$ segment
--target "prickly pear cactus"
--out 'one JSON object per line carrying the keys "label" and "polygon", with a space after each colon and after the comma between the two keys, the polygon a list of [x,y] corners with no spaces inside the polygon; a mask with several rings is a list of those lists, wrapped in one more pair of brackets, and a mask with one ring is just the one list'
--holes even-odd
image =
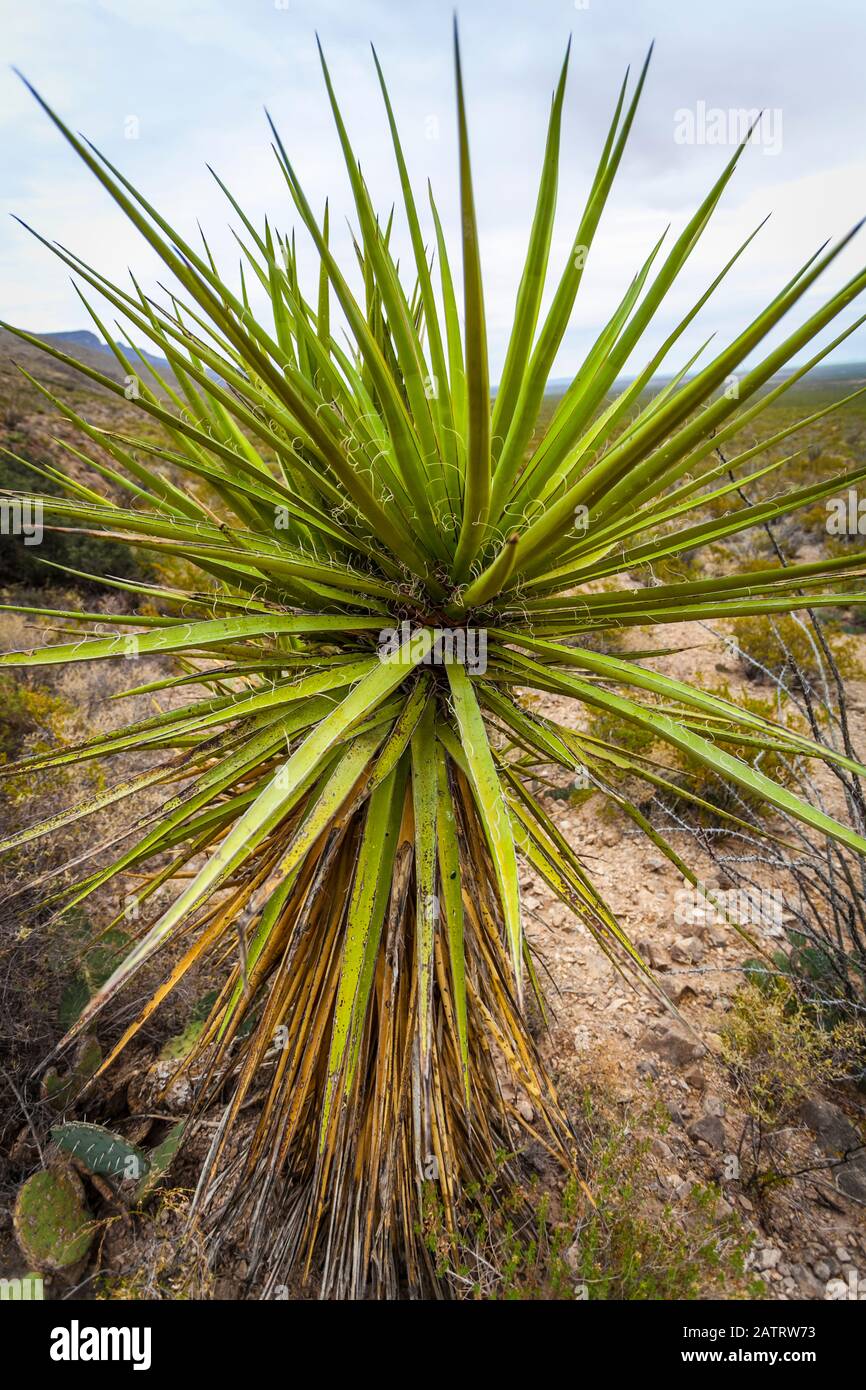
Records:
{"label": "prickly pear cactus", "polygon": [[59,1012],[59,1021],[64,1032],[71,1028],[81,1013],[91,996],[87,983],[81,974],[77,974],[67,982],[62,994]]}
{"label": "prickly pear cactus", "polygon": [[61,1271],[74,1265],[86,1255],[95,1234],[95,1229],[85,1205],[82,1185],[74,1173],[65,1169],[53,1168],[38,1172],[29,1178],[18,1191],[14,1211],[14,1228],[18,1243],[29,1264],[38,1270]]}
{"label": "prickly pear cactus", "polygon": [[90,998],[108,978],[130,947],[130,936],[121,926],[97,933],[86,914],[75,907],[66,911],[60,920],[67,940],[78,944],[80,953],[78,969],[72,978],[68,980],[61,999],[59,1020],[65,1032],[72,1027]]}
{"label": "prickly pear cactus", "polygon": [[186,1121],[179,1121],[171,1129],[161,1143],[150,1152],[150,1167],[136,1190],[134,1199],[136,1203],[143,1202],[153,1191],[164,1176],[180,1145],[186,1125]]}
{"label": "prickly pear cactus", "polygon": [[57,1145],[94,1174],[129,1179],[140,1183],[150,1169],[150,1160],[145,1151],[116,1134],[98,1125],[81,1122],[72,1122],[51,1129],[51,1136]]}
{"label": "prickly pear cactus", "polygon": [[71,1071],[62,1075],[54,1068],[45,1073],[42,1084],[43,1096],[58,1114],[71,1105],[97,1070],[102,1059],[102,1049],[97,1039],[91,1035],[81,1040]]}
{"label": "prickly pear cactus", "polygon": [[179,1061],[188,1056],[198,1039],[204,1027],[204,1020],[193,1018],[182,1032],[168,1039],[160,1051],[159,1060],[164,1061]]}

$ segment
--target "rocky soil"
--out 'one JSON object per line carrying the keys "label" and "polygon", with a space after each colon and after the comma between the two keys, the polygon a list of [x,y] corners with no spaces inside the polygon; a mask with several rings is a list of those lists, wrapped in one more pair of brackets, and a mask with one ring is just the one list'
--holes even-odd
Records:
{"label": "rocky soil", "polygon": [[[661,1099],[672,1120],[664,1138],[653,1138],[651,1150],[660,1198],[677,1203],[697,1183],[718,1182],[724,1195],[716,1216],[735,1210],[756,1238],[751,1259],[771,1299],[866,1299],[866,1105],[856,1092],[832,1099],[815,1095],[804,1105],[796,1123],[773,1137],[774,1159],[783,1172],[800,1174],[765,1199],[750,1195],[747,1182],[735,1177],[746,1117],[720,1053],[720,1029],[743,977],[742,962],[754,953],[727,924],[718,925],[701,905],[683,911],[685,880],[625,816],[599,815],[600,798],[594,797],[578,807],[551,797],[544,804],[586,865],[592,879],[655,972],[663,990],[682,1016],[682,1024],[645,989],[636,990],[616,973],[589,933],[531,871],[524,874],[522,888],[529,938],[545,967],[554,1018],[542,1045],[550,1068],[561,1077],[576,1068],[584,1076],[597,1058],[616,1071],[618,1096],[624,1105],[649,1092]],[[728,679],[734,699],[745,683],[742,672],[707,628],[694,624],[653,631],[658,644],[685,649],[650,664],[679,680]],[[730,886],[709,859],[696,863],[691,838],[666,829],[666,837],[710,889]],[[575,710],[569,701],[546,696],[537,710],[576,727]],[[863,745],[863,682],[852,682],[849,689],[855,720],[855,741]],[[777,946],[784,930],[774,923],[753,931],[766,947]]]}

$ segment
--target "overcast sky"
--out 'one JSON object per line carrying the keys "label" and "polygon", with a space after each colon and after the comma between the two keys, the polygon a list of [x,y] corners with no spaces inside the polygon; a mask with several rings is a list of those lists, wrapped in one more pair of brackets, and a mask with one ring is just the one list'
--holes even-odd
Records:
{"label": "overcast sky", "polygon": [[[823,240],[843,234],[866,213],[866,7],[861,0],[587,0],[464,0],[458,5],[494,381],[501,364],[532,213],[551,94],[570,33],[573,39],[552,267],[558,273],[569,251],[620,80],[627,66],[639,67],[651,39],[657,44],[634,132],[598,235],[554,374],[570,375],[652,244],[670,221],[674,237],[731,153],[730,146],[711,142],[719,133],[736,140],[738,110],[766,109],[763,140],[747,151],[707,234],[685,270],[643,356],[705,287],[739,242],[770,212],[771,220],[679,346],[671,370],[712,331],[720,344],[733,336]],[[350,193],[323,89],[315,44],[318,29],[359,157],[378,207],[386,212],[399,189],[369,47],[372,40],[385,68],[419,202],[429,174],[451,236],[458,227],[450,0],[31,0],[0,0],[6,53],[74,128],[84,131],[190,240],[198,217],[226,272],[236,273],[230,211],[204,166],[211,162],[256,221],[268,214],[284,230],[292,225],[292,207],[271,153],[263,106],[270,109],[314,208],[330,196],[334,245],[347,263]],[[121,280],[130,266],[151,289],[160,274],[155,258],[7,68],[0,75],[0,141],[4,206]],[[0,316],[37,332],[89,327],[63,267],[7,216],[0,224]],[[810,311],[866,261],[866,227],[794,314]],[[866,359],[866,325],[836,353],[836,360]],[[314,276],[315,257],[302,240],[302,266]]]}

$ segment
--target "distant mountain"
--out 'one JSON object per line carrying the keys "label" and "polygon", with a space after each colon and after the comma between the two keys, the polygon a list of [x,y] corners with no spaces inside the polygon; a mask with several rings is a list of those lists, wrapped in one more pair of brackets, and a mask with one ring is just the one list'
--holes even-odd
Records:
{"label": "distant mountain", "polygon": [[[125,374],[109,346],[90,330],[69,330],[37,335],[41,340],[119,382],[123,381]],[[818,365],[795,390],[837,390],[842,394],[866,383],[866,362]],[[0,362],[12,358],[28,368],[38,379],[47,381],[44,366],[49,360],[4,330],[0,330]],[[143,356],[172,386],[176,385],[172,370],[166,359],[144,351]],[[571,384],[571,377],[554,378],[548,382],[546,394],[555,397],[563,395]],[[652,378],[647,391],[658,391],[673,379],[670,374],[660,374]],[[634,380],[634,375],[617,378],[610,393],[616,395]],[[791,375],[794,369],[789,368],[770,380],[776,383]],[[135,363],[135,355],[126,344],[117,343]],[[31,357],[37,357],[42,368],[36,369]],[[219,380],[215,373],[206,368],[208,376]],[[61,371],[65,370],[58,364],[54,364]]]}
{"label": "distant mountain", "polygon": [[[81,350],[100,353],[113,362],[117,362],[108,344],[101,342],[97,335],[89,330],[72,330],[53,333],[36,334],[41,340],[81,360],[89,360],[81,355]],[[141,355],[160,372],[171,374],[171,369],[166,359],[144,351]],[[135,362],[136,356],[129,346],[118,339],[116,344]]]}
{"label": "distant mountain", "polygon": [[[851,363],[823,364],[814,368],[803,381],[803,386],[834,386],[850,383],[850,390],[866,383],[866,362],[852,362]],[[563,395],[571,384],[572,378],[566,377],[548,380],[546,395],[553,396]],[[673,379],[673,374],[660,374],[652,378],[647,388],[657,390],[663,387]],[[635,374],[616,379],[611,389],[614,394],[624,389],[635,379]],[[793,374],[798,368],[787,368],[770,379],[772,383],[778,383]],[[690,373],[686,380],[697,374]]]}
{"label": "distant mountain", "polygon": [[94,348],[100,350],[107,350],[105,345],[98,338],[96,334],[88,330],[73,330],[61,332],[34,335],[64,350],[74,345]]}
{"label": "distant mountain", "polygon": [[[83,401],[82,392],[105,401],[118,398],[97,382],[81,375],[74,364],[78,362],[123,386],[127,373],[110,348],[91,330],[74,330],[33,335],[43,343],[62,352],[73,361],[66,365],[6,329],[0,329],[0,406],[28,410],[44,408],[44,403],[18,368],[23,369],[50,391],[69,400]],[[177,388],[176,378],[165,358],[145,353],[145,358],[172,388]],[[144,380],[158,396],[164,394],[155,379],[147,372],[127,345],[119,343],[134,367],[140,368]]]}

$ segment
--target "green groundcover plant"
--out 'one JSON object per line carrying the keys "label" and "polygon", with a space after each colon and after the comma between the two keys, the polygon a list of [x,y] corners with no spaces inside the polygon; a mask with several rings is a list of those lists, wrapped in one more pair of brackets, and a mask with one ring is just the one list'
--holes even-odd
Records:
{"label": "green groundcover plant", "polygon": [[[599,635],[624,628],[839,606],[838,580],[863,574],[866,554],[655,583],[652,563],[694,552],[862,482],[866,469],[786,490],[784,459],[758,468],[779,475],[771,500],[748,506],[736,490],[747,468],[797,424],[721,461],[718,451],[854,330],[848,327],[777,384],[761,389],[866,287],[861,271],[763,356],[760,345],[850,241],[819,250],[711,361],[676,360],[679,339],[757,233],[745,240],[624,389],[621,375],[657,319],[736,169],[744,141],[672,246],[653,245],[551,416],[541,403],[645,85],[649,55],[632,91],[626,74],[569,255],[542,313],[553,227],[568,54],[554,93],[536,203],[501,380],[491,396],[482,279],[459,51],[455,37],[462,287],[430,191],[429,222],[412,188],[384,79],[377,63],[412,262],[396,264],[391,221],[375,212],[323,58],[325,82],[354,198],[356,265],[340,267],[329,248],[328,220],[311,209],[276,127],[272,147],[303,232],[316,248],[320,270],[312,293],[299,284],[294,235],[252,224],[228,188],[244,268],[237,291],[107,159],[35,99],[162,260],[177,284],[163,302],[114,284],[63,245],[49,248],[122,317],[126,334],[171,364],[164,374],[115,345],[126,387],[89,365],[78,368],[108,391],[134,398],[143,416],[142,438],[98,428],[50,397],[83,438],[61,495],[41,496],[45,525],[110,540],[199,575],[187,588],[106,578],[106,585],[149,597],[150,614],[120,618],[117,637],[93,634],[104,613],[57,612],[75,638],[2,657],[2,670],[141,656],[169,658],[166,676],[128,692],[173,692],[171,707],[119,730],[4,766],[4,776],[129,753],[153,753],[147,770],[5,840],[10,851],[123,799],[134,809],[122,851],[97,844],[73,887],[48,894],[57,912],[132,870],[141,911],[133,949],[87,1006],[68,1037],[79,1035],[144,965],[164,958],[163,982],[111,1048],[107,1067],[194,966],[218,971],[222,984],[190,1058],[200,1108],[223,1105],[198,1192],[222,1223],[239,1220],[271,1273],[314,1270],[324,1294],[394,1296],[436,1287],[422,1219],[430,1183],[449,1230],[460,1224],[460,1190],[495,1170],[497,1153],[529,1136],[568,1166],[573,1142],[526,1023],[529,995],[541,993],[521,924],[518,863],[525,860],[584,923],[618,969],[650,982],[639,956],[530,786],[550,766],[584,775],[649,833],[691,883],[695,876],[620,790],[622,770],[665,788],[663,767],[543,716],[525,691],[565,696],[663,744],[860,853],[863,840],[726,750],[725,743],[860,766],[730,701],[599,650]],[[137,793],[163,789],[160,809],[134,818]],[[164,912],[147,910],[165,884],[177,886]],[[646,388],[671,361],[675,371],[654,394]],[[117,338],[91,308],[94,323],[109,345]]]}

